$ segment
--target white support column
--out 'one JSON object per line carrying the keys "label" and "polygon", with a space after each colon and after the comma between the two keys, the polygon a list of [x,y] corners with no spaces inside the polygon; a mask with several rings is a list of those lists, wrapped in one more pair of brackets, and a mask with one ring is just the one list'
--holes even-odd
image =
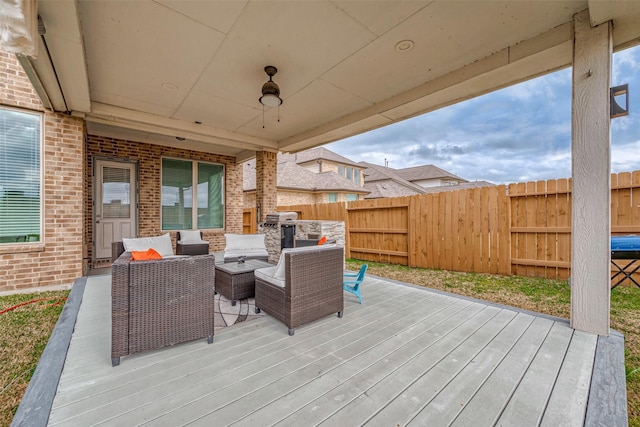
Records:
{"label": "white support column", "polygon": [[610,129],[609,95],[612,51],[612,31],[610,22],[591,28],[589,14],[586,10],[574,16],[575,31],[573,65],[572,122],[572,175],[573,179],[572,204],[571,326],[576,329],[608,336],[610,324]]}

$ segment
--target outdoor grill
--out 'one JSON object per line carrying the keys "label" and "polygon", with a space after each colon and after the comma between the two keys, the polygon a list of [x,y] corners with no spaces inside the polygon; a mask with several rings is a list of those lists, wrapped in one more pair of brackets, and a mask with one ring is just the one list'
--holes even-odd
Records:
{"label": "outdoor grill", "polygon": [[[620,276],[623,276],[611,287],[614,288],[628,278],[631,282],[640,287],[640,284],[633,278],[633,274],[637,272],[640,268],[640,264],[636,265],[636,262],[640,261],[640,236],[634,235],[628,235],[626,236],[611,236],[611,262],[617,269],[616,273],[612,276],[612,282]],[[621,266],[613,260],[631,260],[628,264]]]}
{"label": "outdoor grill", "polygon": [[272,213],[266,215],[265,221],[260,224],[264,227],[271,228],[275,228],[279,222],[290,220],[297,220],[297,212],[276,212]]}

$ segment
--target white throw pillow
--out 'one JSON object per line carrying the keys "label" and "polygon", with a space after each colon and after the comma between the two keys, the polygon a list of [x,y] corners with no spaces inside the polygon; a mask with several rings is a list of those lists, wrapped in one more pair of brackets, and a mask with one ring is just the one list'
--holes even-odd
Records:
{"label": "white throw pillow", "polygon": [[163,235],[154,237],[134,238],[123,238],[123,244],[125,251],[129,252],[136,251],[145,251],[152,248],[158,252],[163,257],[174,255],[170,235],[168,233]]}
{"label": "white throw pillow", "polygon": [[237,250],[252,249],[266,249],[265,240],[265,234],[234,234],[228,233],[224,235],[226,242],[225,251]]}
{"label": "white throw pillow", "polygon": [[200,230],[182,230],[178,233],[180,233],[180,241],[183,242],[200,242],[202,241],[201,237]]}

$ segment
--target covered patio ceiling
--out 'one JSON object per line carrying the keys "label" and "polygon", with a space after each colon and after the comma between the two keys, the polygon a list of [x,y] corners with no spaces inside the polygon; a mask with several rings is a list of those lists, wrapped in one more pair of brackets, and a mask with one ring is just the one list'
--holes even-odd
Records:
{"label": "covered patio ceiling", "polygon": [[[296,151],[317,146],[402,120],[570,65],[572,61],[573,15],[588,8],[592,25],[612,20],[614,50],[637,43],[640,38],[640,1],[377,1],[373,2],[334,1],[277,2],[273,1],[71,1],[39,0],[38,11],[46,32],[40,40],[37,60],[22,58],[22,62],[39,92],[56,111],[66,111],[86,117],[88,133],[230,155],[242,160],[253,156],[257,150]],[[274,108],[264,111],[258,101],[262,85],[269,79],[263,70],[267,64],[279,68],[273,80],[279,85],[284,102],[278,111]]]}

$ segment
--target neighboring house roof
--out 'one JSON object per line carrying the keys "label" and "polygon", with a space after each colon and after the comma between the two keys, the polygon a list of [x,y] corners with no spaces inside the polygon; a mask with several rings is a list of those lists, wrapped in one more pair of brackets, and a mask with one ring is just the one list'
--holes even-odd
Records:
{"label": "neighboring house roof", "polygon": [[[395,169],[365,162],[358,163],[367,169],[363,173],[365,177],[364,187],[371,192],[364,199],[397,197],[457,190],[495,185],[486,181],[481,181],[469,182],[459,177],[433,165],[428,165],[402,169]],[[436,179],[438,178],[454,178],[463,182],[456,185],[448,185],[429,187],[423,187],[413,183],[412,180]]]}
{"label": "neighboring house roof", "polygon": [[489,186],[493,186],[496,184],[486,181],[463,182],[456,185],[448,185],[429,187],[421,187],[421,191],[419,193],[393,180],[380,180],[373,183],[365,183],[365,187],[371,192],[364,199],[385,198],[408,196],[419,194],[427,194],[476,188]]}
{"label": "neighboring house roof", "polygon": [[365,182],[365,188],[369,190],[369,194],[365,196],[365,199],[386,198],[409,196],[421,194],[393,180],[387,180],[385,181],[379,181],[367,184]]}
{"label": "neighboring house roof", "polygon": [[293,157],[295,162],[298,164],[310,162],[316,160],[326,160],[347,165],[360,166],[359,164],[330,150],[323,147],[319,147],[312,149],[303,151],[293,154],[286,155]]}
{"label": "neighboring house roof", "polygon": [[[369,192],[366,188],[361,187],[334,172],[315,173],[291,161],[284,155],[279,161],[277,167],[277,185],[278,189],[289,189],[305,191],[340,191],[344,192],[365,194]],[[244,163],[243,178],[243,191],[255,191],[256,187],[255,160],[251,160]]]}
{"label": "neighboring house roof", "polygon": [[425,193],[434,193],[450,191],[454,191],[468,189],[478,188],[483,187],[494,186],[496,185],[492,183],[487,181],[481,180],[483,181],[463,182],[456,185],[444,185],[440,186],[428,187],[424,188]]}
{"label": "neighboring house roof", "polygon": [[451,178],[459,181],[466,182],[468,181],[454,174],[440,168],[434,165],[423,165],[421,166],[412,167],[401,169],[395,169],[396,173],[405,179],[412,182],[423,180],[443,178]]}
{"label": "neighboring house roof", "polygon": [[402,190],[398,190],[398,194],[395,196],[383,196],[386,197],[395,197],[403,195],[425,194],[424,188],[405,179],[397,173],[397,171],[392,168],[390,168],[365,162],[359,162],[360,165],[366,168],[363,173],[365,178],[364,181],[364,185],[369,191],[374,192],[374,187],[372,184],[382,181],[387,182],[394,182],[393,186],[390,185],[388,188],[403,188]]}
{"label": "neighboring house roof", "polygon": [[[401,169],[396,169],[364,162],[356,163],[323,147],[313,149],[294,154],[278,153],[278,169],[277,188],[284,189],[306,191],[318,191],[331,192],[336,191],[365,194],[367,199],[396,197],[455,190],[483,186],[494,185],[485,181],[478,181],[470,183],[454,174],[433,165],[426,165]],[[342,176],[332,171],[320,173],[313,172],[299,165],[321,159],[363,168],[364,186],[359,186]],[[256,186],[255,177],[255,159],[244,163],[243,179],[243,191],[255,191]],[[443,179],[454,179],[461,182],[457,185],[451,185],[428,187],[423,187],[413,182],[422,180]]]}
{"label": "neighboring house roof", "polygon": [[402,179],[410,182],[430,179],[447,178],[452,178],[464,182],[468,181],[434,165],[425,165],[401,169],[396,169],[372,164],[365,162],[358,163],[368,168],[364,172],[367,181],[372,182],[379,180],[385,180],[392,176],[397,179]]}

